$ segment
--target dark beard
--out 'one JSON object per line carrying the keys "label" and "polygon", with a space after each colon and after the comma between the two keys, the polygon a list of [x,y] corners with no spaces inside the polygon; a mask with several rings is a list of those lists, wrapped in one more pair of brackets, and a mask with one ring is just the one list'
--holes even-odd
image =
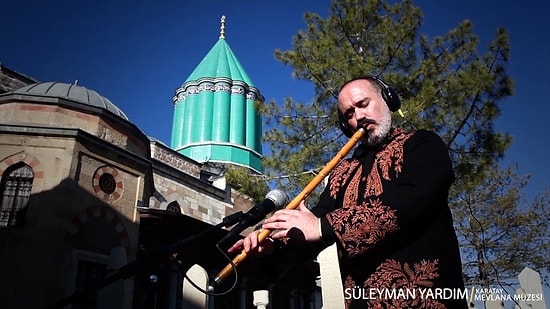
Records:
{"label": "dark beard", "polygon": [[374,120],[369,118],[363,118],[359,120],[357,124],[358,126],[358,128],[364,128],[366,131],[366,127],[370,124],[376,124],[378,123]]}

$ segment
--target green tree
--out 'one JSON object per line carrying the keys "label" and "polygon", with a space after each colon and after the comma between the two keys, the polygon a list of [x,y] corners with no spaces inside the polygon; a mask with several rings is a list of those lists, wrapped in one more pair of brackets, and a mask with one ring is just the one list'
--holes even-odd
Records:
{"label": "green tree", "polygon": [[305,13],[306,29],[298,32],[293,39],[293,49],[285,51],[277,50],[274,56],[280,61],[294,68],[294,78],[313,82],[315,97],[311,102],[295,102],[288,97],[283,104],[271,101],[260,108],[269,129],[263,136],[271,151],[264,162],[268,179],[275,179],[277,185],[295,192],[304,186],[315,172],[336,153],[345,141],[336,127],[335,103],[337,90],[344,81],[352,77],[367,74],[381,76],[398,90],[404,103],[405,119],[398,120],[406,127],[431,129],[439,133],[449,146],[461,186],[474,186],[482,179],[485,169],[502,157],[510,142],[510,136],[493,130],[493,122],[499,114],[498,101],[512,93],[512,84],[506,73],[505,67],[509,50],[508,36],[504,29],[499,29],[484,55],[478,51],[479,39],[473,32],[471,21],[464,21],[444,35],[433,38],[419,34],[423,18],[421,9],[408,0],[391,5],[383,1],[337,0],[331,5],[329,17],[323,18],[315,13]]}
{"label": "green tree", "polygon": [[265,197],[268,191],[268,184],[263,176],[258,174],[252,174],[248,168],[242,167],[232,166],[234,167],[228,167],[224,174],[226,178],[228,183],[235,189],[242,194],[244,194],[252,199],[256,203],[260,203]]}
{"label": "green tree", "polygon": [[457,212],[454,219],[457,223],[455,227],[462,248],[463,272],[470,283],[487,288],[493,285],[500,285],[506,283],[517,283],[517,276],[524,267],[528,266],[542,273],[544,281],[548,284],[548,274],[550,270],[550,260],[549,256],[550,248],[550,208],[548,207],[549,191],[539,192],[532,201],[528,201],[523,190],[529,181],[529,176],[518,176],[516,167],[503,170],[496,169],[489,171],[488,176],[482,184],[471,189],[465,190],[454,199],[451,205],[455,208],[467,208],[467,212]]}
{"label": "green tree", "polygon": [[[474,34],[472,22],[466,20],[439,36],[431,37],[420,33],[423,17],[421,9],[413,5],[411,0],[406,0],[393,4],[379,0],[336,0],[331,4],[328,16],[324,18],[317,14],[308,12],[303,15],[307,26],[293,37],[293,50],[275,50],[276,59],[292,67],[294,78],[312,82],[315,97],[309,102],[295,102],[290,96],[282,103],[272,101],[258,106],[265,119],[267,130],[264,134],[264,141],[271,151],[264,160],[265,174],[255,181],[268,181],[293,196],[308,184],[316,173],[333,157],[346,141],[337,127],[336,104],[337,91],[343,82],[355,76],[364,75],[379,76],[397,89],[403,102],[404,118],[397,118],[398,123],[409,129],[422,128],[436,131],[448,145],[457,177],[450,196],[458,226],[471,228],[471,232],[464,231],[463,243],[474,242],[480,228],[470,223],[471,205],[460,201],[465,197],[478,192],[497,165],[511,141],[509,134],[495,131],[494,120],[499,116],[501,100],[513,94],[513,84],[505,71],[510,47],[506,29],[497,29],[494,38],[481,50],[478,36]],[[516,239],[499,239],[513,246],[513,242],[529,241],[518,234]],[[524,263],[531,263],[532,255],[523,256]],[[468,268],[470,276],[474,277],[474,268]],[[311,199],[314,204],[316,192]],[[487,271],[487,276],[496,275]],[[515,266],[508,269],[515,271]]]}
{"label": "green tree", "polygon": [[[282,113],[277,104],[271,102],[263,111],[273,129],[265,133],[265,139],[277,155],[266,160],[266,167],[284,172],[289,170],[288,175],[295,175],[300,169],[313,170],[330,154],[334,153],[336,89],[346,80],[352,77],[367,74],[381,76],[398,90],[404,102],[405,117],[402,121],[404,125],[413,128],[420,127],[433,130],[439,133],[449,146],[459,178],[466,184],[473,185],[481,179],[486,168],[502,157],[510,142],[510,136],[494,131],[493,122],[499,114],[498,101],[512,93],[512,84],[506,73],[505,64],[508,59],[509,45],[507,33],[504,29],[498,29],[496,37],[489,45],[485,55],[478,51],[479,39],[473,32],[472,22],[464,21],[444,35],[432,39],[419,33],[422,22],[422,11],[408,0],[391,5],[383,1],[337,0],[331,6],[329,16],[325,19],[314,13],[305,13],[306,30],[297,32],[293,40],[293,50],[283,51],[277,50],[275,55],[278,60],[293,67],[295,78],[313,81],[316,98],[307,105],[287,99]],[[278,160],[281,154],[290,160]],[[281,162],[285,166],[281,171]]]}

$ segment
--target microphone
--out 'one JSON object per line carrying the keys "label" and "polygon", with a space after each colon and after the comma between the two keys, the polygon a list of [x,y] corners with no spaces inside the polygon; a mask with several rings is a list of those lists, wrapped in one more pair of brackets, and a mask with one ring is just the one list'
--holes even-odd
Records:
{"label": "microphone", "polygon": [[282,190],[276,189],[267,193],[264,200],[259,204],[250,209],[249,211],[244,214],[240,222],[235,226],[231,230],[219,243],[223,243],[230,238],[234,237],[239,234],[247,228],[258,223],[262,219],[268,214],[273,211],[283,208],[288,202],[288,196]]}

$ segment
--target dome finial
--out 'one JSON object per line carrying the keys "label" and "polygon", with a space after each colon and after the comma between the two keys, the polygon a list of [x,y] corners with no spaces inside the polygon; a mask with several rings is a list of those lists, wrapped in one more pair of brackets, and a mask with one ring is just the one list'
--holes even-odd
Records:
{"label": "dome finial", "polygon": [[225,37],[225,19],[226,19],[225,15],[222,15],[221,20],[220,36],[219,37],[220,39],[224,39]]}

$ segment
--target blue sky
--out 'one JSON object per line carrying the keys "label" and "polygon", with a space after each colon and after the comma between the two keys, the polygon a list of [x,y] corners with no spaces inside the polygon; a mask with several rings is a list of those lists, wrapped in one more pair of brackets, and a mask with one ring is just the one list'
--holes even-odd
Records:
{"label": "blue sky", "polygon": [[[312,11],[327,16],[330,0],[281,1],[263,2],[250,0],[232,1],[136,1],[124,0],[100,1],[35,1],[13,1],[3,4],[0,22],[0,60],[5,66],[41,81],[73,82],[98,92],[115,103],[147,134],[169,144],[173,111],[171,98],[176,88],[182,84],[218,39],[220,28],[220,16],[226,15],[226,40],[254,83],[267,100],[274,99],[280,102],[286,95],[305,102],[311,100],[312,88],[311,84],[291,79],[291,68],[276,61],[273,55],[275,49],[290,49],[292,36],[305,26],[302,16],[305,11]],[[519,164],[520,174],[532,174],[528,190],[530,196],[548,186],[549,163],[546,157],[550,147],[550,140],[546,135],[550,128],[549,84],[550,56],[550,22],[546,15],[550,8],[550,4],[537,0],[438,1],[420,0],[415,2],[425,13],[423,32],[431,36],[444,34],[464,19],[472,19],[475,33],[481,37],[480,48],[484,48],[495,35],[497,27],[502,26],[510,31],[511,53],[508,70],[516,84],[515,95],[502,102],[502,113],[495,128],[513,134],[514,141],[502,162],[503,166]]]}
{"label": "blue sky", "polygon": [[[147,134],[169,144],[173,112],[172,97],[176,88],[182,84],[218,39],[221,15],[226,15],[226,40],[254,83],[267,100],[275,99],[280,102],[287,96],[304,101],[311,100],[312,88],[311,84],[291,79],[291,69],[276,61],[273,55],[275,49],[291,49],[292,36],[305,26],[302,16],[305,11],[312,11],[327,16],[330,0],[230,1],[214,0],[194,1],[140,1],[120,0],[76,1],[60,0],[44,1],[32,0],[28,1],[4,1],[0,21],[0,61],[9,68],[41,81],[77,82],[82,86],[96,91],[108,98],[123,110],[133,122]],[[502,162],[503,166],[519,164],[520,174],[532,174],[528,190],[529,195],[548,187],[550,139],[547,135],[550,130],[550,89],[548,73],[550,69],[550,19],[546,16],[550,10],[549,2],[538,0],[443,0],[439,1],[419,0],[414,3],[422,8],[425,15],[423,32],[431,36],[442,35],[466,18],[471,20],[484,48],[495,35],[497,27],[503,26],[510,32],[511,50],[508,72],[515,81],[515,95],[501,102],[502,114],[495,129],[511,133],[515,139]]]}
{"label": "blue sky", "polygon": [[[286,96],[305,101],[311,100],[312,88],[311,84],[291,79],[291,68],[276,61],[273,56],[274,49],[290,49],[292,36],[305,26],[302,16],[305,11],[315,11],[323,16],[327,15],[330,1],[282,1],[264,2],[248,0],[234,1],[135,1],[124,0],[104,1],[36,1],[11,1],[3,6],[3,15],[0,21],[0,60],[5,66],[41,81],[77,82],[82,86],[95,90],[118,105],[145,133],[169,144],[173,109],[171,99],[176,88],[182,84],[218,39],[220,28],[220,16],[226,15],[226,40],[254,83],[266,98],[281,101]],[[514,141],[502,163],[506,166],[518,164],[521,174],[532,174],[528,192],[533,192],[547,187],[550,164],[546,158],[550,147],[550,140],[545,134],[550,128],[549,84],[550,56],[550,23],[545,15],[550,6],[542,1],[486,1],[437,1],[422,0],[414,2],[423,9],[425,15],[423,32],[432,36],[444,34],[464,19],[473,20],[475,32],[481,39],[480,48],[485,48],[500,25],[508,29],[512,46],[508,72],[516,82],[515,96],[502,101],[502,114],[497,123],[497,129],[514,135]]]}
{"label": "blue sky", "polygon": [[[305,11],[314,11],[326,17],[330,1],[324,0],[259,2],[251,0],[231,1],[133,1],[127,0],[99,1],[11,1],[3,5],[3,15],[0,21],[0,60],[5,66],[41,81],[77,82],[82,86],[95,90],[115,103],[147,134],[169,144],[173,109],[171,99],[176,88],[182,84],[218,39],[220,28],[220,16],[226,15],[226,40],[254,83],[266,98],[281,101],[286,95],[305,102],[311,100],[312,88],[311,84],[291,79],[291,68],[276,61],[273,56],[274,49],[290,49],[292,36],[305,26],[302,16]],[[497,129],[514,135],[514,141],[502,162],[503,166],[519,164],[520,174],[532,174],[528,195],[547,187],[550,164],[546,158],[550,147],[550,139],[544,134],[550,130],[549,82],[550,56],[550,23],[546,15],[550,6],[542,1],[485,0],[439,1],[420,0],[415,2],[425,13],[423,32],[431,36],[444,34],[464,19],[473,20],[475,33],[481,37],[480,48],[484,48],[495,35],[497,27],[502,26],[510,32],[511,53],[508,71],[516,83],[515,96],[502,101],[502,114],[497,123]]]}

